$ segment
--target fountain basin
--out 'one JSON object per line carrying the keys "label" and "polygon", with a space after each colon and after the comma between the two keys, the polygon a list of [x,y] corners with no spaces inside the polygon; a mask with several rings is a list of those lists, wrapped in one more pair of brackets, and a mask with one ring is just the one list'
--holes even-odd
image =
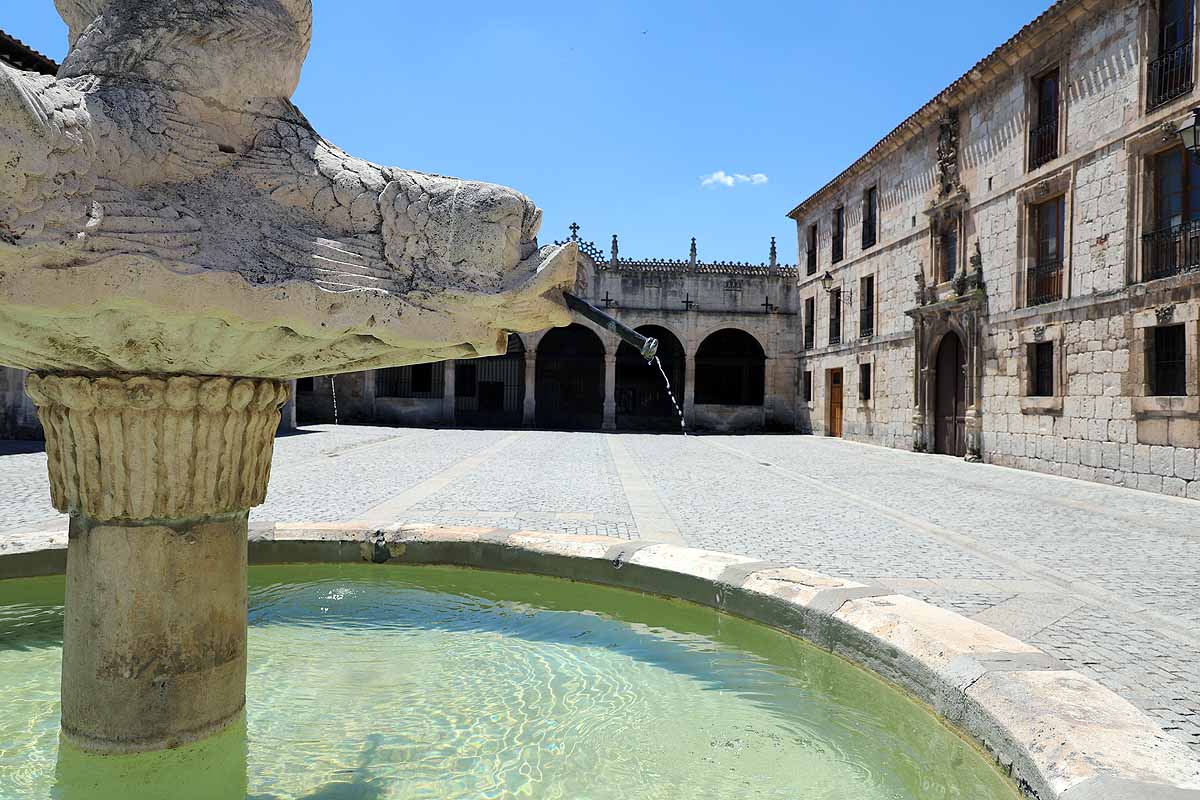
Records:
{"label": "fountain basin", "polygon": [[[998,797],[1081,798],[1185,797],[1200,786],[1200,771],[1187,749],[1164,734],[1130,704],[1028,645],[970,621],[882,589],[741,557],[646,542],[474,529],[396,528],[382,531],[352,525],[276,526],[252,531],[251,564],[353,564],[366,575],[408,575],[410,565],[455,565],[568,578],[689,600],[725,613],[656,600],[642,616],[623,620],[595,597],[596,587],[548,582],[531,589],[540,598],[556,596],[572,608],[545,608],[548,603],[496,593],[493,600],[517,614],[600,612],[606,624],[660,626],[681,608],[710,626],[698,635],[715,648],[722,634],[756,620],[777,630],[750,627],[763,636],[783,638],[804,663],[838,663],[829,651],[867,668],[922,701],[985,749],[986,757],[967,748],[957,751],[958,772],[975,775],[992,760],[1009,773],[1017,789],[996,783]],[[33,546],[0,559],[0,578],[54,572],[61,568],[62,550]],[[838,665],[861,681],[849,695],[869,699],[868,707],[892,706],[903,696],[846,663]],[[325,788],[306,784],[283,796],[334,797],[387,797],[405,794],[352,794],[353,787]],[[925,723],[909,730],[910,742],[931,743],[947,731],[932,714],[917,714]],[[680,720],[655,738],[687,741],[689,709],[701,703],[683,700]],[[989,797],[976,787],[961,795],[952,784],[938,795],[936,779],[911,797]],[[250,692],[251,754],[257,749],[254,697],[271,687],[256,688],[252,679]],[[464,593],[497,578],[481,573],[461,573]],[[660,635],[666,643],[698,634],[683,623]],[[790,694],[773,708],[793,711],[810,701]],[[420,669],[393,679],[393,692],[420,678]],[[783,780],[817,774],[811,765],[784,771]],[[937,758],[922,754],[917,761],[937,776]],[[348,756],[338,775],[352,778],[357,763]],[[823,653],[777,631],[796,634],[828,652]],[[252,610],[251,667],[254,671],[255,616]],[[373,695],[379,688],[363,677],[363,691]],[[625,606],[647,602],[623,592]],[[661,796],[625,788],[624,796]],[[874,770],[902,772],[875,760]],[[586,629],[569,624],[566,639]],[[747,674],[749,660],[729,674]],[[762,681],[761,694],[771,695],[770,680]],[[802,763],[786,756],[776,760],[786,765]],[[328,675],[341,674],[338,663],[331,663]],[[252,754],[250,784],[257,787]],[[794,793],[805,784],[784,786]],[[281,681],[289,666],[280,664]],[[200,747],[221,748],[220,741]]]}

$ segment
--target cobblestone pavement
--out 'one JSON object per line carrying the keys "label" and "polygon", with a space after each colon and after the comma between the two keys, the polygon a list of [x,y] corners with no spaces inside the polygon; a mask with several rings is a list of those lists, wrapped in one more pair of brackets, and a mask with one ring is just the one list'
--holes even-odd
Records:
{"label": "cobblestone pavement", "polygon": [[[635,538],[680,538],[689,545],[801,565],[842,576],[870,580],[982,621],[1039,646],[1131,700],[1200,752],[1200,503],[935,456],[923,456],[823,438],[778,436],[706,437],[319,426],[278,439],[268,504],[252,512],[252,521],[331,521],[384,516],[398,521],[536,529]],[[0,443],[0,548],[24,532],[62,530],[66,521],[49,506],[44,453],[21,443]]]}

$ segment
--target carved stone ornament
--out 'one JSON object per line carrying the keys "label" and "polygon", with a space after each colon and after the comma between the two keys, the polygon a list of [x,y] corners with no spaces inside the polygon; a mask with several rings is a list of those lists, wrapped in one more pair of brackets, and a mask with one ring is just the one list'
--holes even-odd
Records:
{"label": "carved stone ornament", "polygon": [[533,332],[571,321],[558,290],[575,285],[575,246],[537,248],[541,212],[527,197],[505,187],[376,165],[347,154],[318,134],[290,101],[311,41],[312,0],[56,0],[72,44],[57,78],[0,67],[0,363],[33,370],[99,373],[156,373],[289,378],[461,357],[504,354],[509,332]]}
{"label": "carved stone ornament", "polygon": [[939,125],[939,133],[937,145],[937,175],[939,183],[939,196],[944,198],[954,194],[961,189],[959,166],[959,120],[957,108],[947,109]]}
{"label": "carved stone ornament", "polygon": [[923,264],[919,264],[918,269],[914,277],[916,285],[915,295],[915,299],[918,305],[925,305],[927,294],[927,282],[925,277]]}
{"label": "carved stone ornament", "polygon": [[1171,322],[1174,318],[1176,306],[1172,304],[1156,308],[1156,316],[1158,324],[1163,325]]}
{"label": "carved stone ornament", "polygon": [[1037,326],[1033,328],[1032,334],[1034,341],[1041,342],[1044,340],[1046,332],[1046,326]]}
{"label": "carved stone ornament", "polygon": [[26,390],[36,404],[45,430],[52,503],[62,513],[80,513],[94,520],[136,520],[198,517],[245,510],[261,504],[265,499],[275,434],[288,390],[286,383],[268,380],[180,377],[161,379],[142,376],[89,378],[30,374]]}

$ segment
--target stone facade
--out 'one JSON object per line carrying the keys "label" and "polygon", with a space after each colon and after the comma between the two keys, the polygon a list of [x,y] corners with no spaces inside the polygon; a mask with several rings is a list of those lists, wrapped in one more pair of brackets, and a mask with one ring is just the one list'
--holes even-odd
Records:
{"label": "stone facade", "polygon": [[[815,342],[802,355],[800,373],[812,373],[812,399],[801,406],[802,426],[823,435],[837,434],[836,370],[842,370],[842,436],[892,447],[953,453],[1000,464],[1200,499],[1200,293],[1199,208],[1172,217],[1170,191],[1162,189],[1195,103],[1194,8],[1177,47],[1169,48],[1158,3],[1147,0],[1062,0],[906,121],[836,179],[792,211],[801,244],[800,306],[815,304]],[[838,295],[822,286],[842,287],[842,342],[830,344],[827,320]],[[837,208],[843,208],[844,258],[834,263],[832,237]],[[873,318],[861,327],[866,276],[874,277]],[[859,384],[862,364],[871,364],[871,390],[864,399]],[[817,226],[815,263],[809,258],[811,225]],[[875,227],[866,193],[876,186]],[[1200,162],[1194,161],[1192,184],[1200,187]]]}
{"label": "stone facade", "polygon": [[[719,431],[796,429],[797,357],[799,314],[796,267],[778,264],[774,241],[765,264],[707,262],[700,259],[694,239],[687,259],[628,259],[620,257],[616,236],[607,251],[579,237],[577,225],[569,238],[580,250],[580,294],[627,325],[660,337],[664,364],[673,378],[675,397],[690,428]],[[538,379],[548,380],[542,343],[562,330],[521,336],[511,344],[507,377],[511,412],[485,424],[518,427],[627,429],[645,426],[679,430],[673,409],[658,397],[659,407],[671,411],[649,420],[632,413],[639,387],[653,393],[663,381],[655,366],[635,363],[626,370],[620,365],[619,340],[610,332],[580,318],[576,323],[596,337],[593,357],[580,357],[567,368],[582,376],[576,390],[594,398],[594,406],[550,415],[544,406],[552,400]],[[300,422],[333,421],[335,389],[338,421],[425,425],[474,425],[473,390],[464,391],[462,368],[480,360],[462,360],[435,367],[437,375],[423,377],[422,391],[413,391],[409,371],[396,382],[377,369],[302,382],[297,397]],[[743,332],[762,353],[763,366],[740,372],[757,385],[748,387],[749,396],[709,396],[704,387],[712,365],[701,348],[713,333]],[[738,371],[737,357],[718,359],[718,366]],[[669,364],[667,354],[676,343],[683,358]],[[582,353],[590,340],[583,336],[573,351]],[[401,397],[383,388],[399,384]]]}

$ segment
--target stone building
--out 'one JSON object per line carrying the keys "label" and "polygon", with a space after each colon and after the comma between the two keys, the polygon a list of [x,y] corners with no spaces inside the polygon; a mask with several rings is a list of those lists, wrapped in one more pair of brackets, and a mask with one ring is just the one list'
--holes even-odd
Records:
{"label": "stone building", "polygon": [[1200,161],[1183,146],[1195,133],[1196,34],[1194,0],[1061,0],[915,113],[836,178],[790,212],[797,225],[801,266],[799,301],[802,311],[800,425],[819,433],[919,451],[934,452],[1200,499]]}
{"label": "stone building", "polygon": [[660,341],[660,360],[676,396],[667,393],[662,374],[609,332],[587,321],[529,336],[511,336],[508,355],[355,373],[300,381],[297,389],[298,417],[301,422],[331,422],[336,414],[339,421],[392,424],[645,430],[679,430],[678,404],[690,428],[713,430],[794,430],[798,331],[797,269],[778,264],[774,240],[766,264],[700,261],[694,239],[687,260],[640,260],[621,258],[615,235],[607,252],[578,236],[579,227],[573,224],[570,239],[580,247],[582,296],[630,326]]}
{"label": "stone building", "polygon": [[[33,402],[26,397],[24,390],[24,371],[0,366],[0,438],[41,438],[42,433]],[[57,74],[58,66],[54,61],[32,49],[19,40],[0,30],[0,62],[16,69],[39,72],[43,74],[52,75]]]}

